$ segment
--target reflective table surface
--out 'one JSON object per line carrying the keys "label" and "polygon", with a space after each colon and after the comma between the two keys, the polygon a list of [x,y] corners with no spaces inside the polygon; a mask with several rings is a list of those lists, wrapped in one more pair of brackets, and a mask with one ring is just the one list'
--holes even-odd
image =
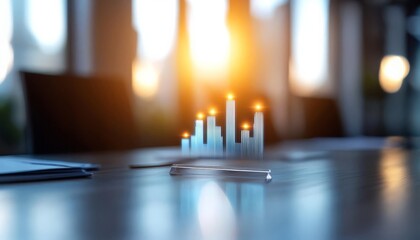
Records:
{"label": "reflective table surface", "polygon": [[169,176],[169,167],[130,169],[129,164],[153,160],[153,156],[168,155],[177,150],[169,149],[150,149],[119,153],[110,153],[48,156],[49,159],[100,163],[102,167],[93,178],[0,185],[0,239],[194,239],[420,239],[420,155],[419,151],[395,148],[351,150],[289,150],[285,147],[268,150],[264,162],[227,161],[226,165],[252,165],[272,169],[272,182],[230,177],[200,176]]}

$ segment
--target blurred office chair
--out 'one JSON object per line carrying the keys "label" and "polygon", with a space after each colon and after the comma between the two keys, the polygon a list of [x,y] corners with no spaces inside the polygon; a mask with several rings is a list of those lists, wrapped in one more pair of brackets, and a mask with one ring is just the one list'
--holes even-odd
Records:
{"label": "blurred office chair", "polygon": [[304,131],[303,138],[326,137],[343,137],[344,133],[342,121],[341,116],[337,102],[333,99],[322,98],[306,97],[301,97],[300,100],[303,104],[304,122]]}
{"label": "blurred office chair", "polygon": [[22,72],[21,75],[26,104],[26,109],[28,129],[28,142],[30,153],[39,154],[81,152],[123,150],[137,147],[137,131],[129,89],[126,83],[121,80],[79,77],[66,75],[51,75]]}

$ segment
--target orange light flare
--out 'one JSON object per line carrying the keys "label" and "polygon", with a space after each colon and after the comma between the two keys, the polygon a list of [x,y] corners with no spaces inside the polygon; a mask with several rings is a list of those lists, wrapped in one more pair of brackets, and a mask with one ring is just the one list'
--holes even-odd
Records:
{"label": "orange light flare", "polygon": [[250,124],[246,123],[243,123],[242,125],[242,129],[245,130],[249,130],[251,128]]}
{"label": "orange light flare", "polygon": [[209,109],[209,113],[211,116],[215,116],[217,114],[217,110],[215,108],[211,108]]}
{"label": "orange light flare", "polygon": [[228,93],[227,95],[227,99],[230,100],[234,100],[235,96],[231,93]]}
{"label": "orange light flare", "polygon": [[197,114],[197,119],[201,120],[204,119],[205,115],[201,112],[200,112],[198,113]]}
{"label": "orange light flare", "polygon": [[256,103],[254,107],[254,109],[258,112],[264,111],[263,110],[265,107],[260,103]]}
{"label": "orange light flare", "polygon": [[188,132],[184,132],[182,135],[182,138],[189,138],[190,134]]}

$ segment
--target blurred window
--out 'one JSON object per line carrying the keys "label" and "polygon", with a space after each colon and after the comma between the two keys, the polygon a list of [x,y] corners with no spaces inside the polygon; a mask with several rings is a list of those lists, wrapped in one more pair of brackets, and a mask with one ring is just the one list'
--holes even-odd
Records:
{"label": "blurred window", "polygon": [[214,0],[210,1],[204,0],[187,0],[188,5],[187,19],[188,17],[188,30],[192,63],[193,69],[198,79],[210,79],[213,81],[217,79],[224,79],[225,75],[227,72],[230,55],[230,42],[229,31],[227,25],[228,2],[225,0]]}
{"label": "blurred window", "polygon": [[13,48],[16,56],[15,61],[16,67],[21,69],[44,72],[52,72],[59,73],[66,70],[67,9],[67,4],[66,0],[44,0],[40,1],[32,0],[19,0],[12,3],[14,15],[13,19],[14,25]]}
{"label": "blurred window", "polygon": [[250,1],[251,5],[251,12],[253,16],[257,18],[264,19],[270,18],[274,16],[275,12],[278,8],[280,6],[286,3],[288,1],[286,0],[252,0]]}
{"label": "blurred window", "polygon": [[144,99],[152,99],[157,95],[161,87],[165,86],[169,89],[171,84],[161,84],[164,79],[166,66],[165,62],[168,60],[173,50],[176,36],[177,36],[178,0],[158,0],[154,1],[146,0],[133,0],[133,24],[138,34],[137,51],[137,58],[133,64],[133,89],[136,95]]}
{"label": "blurred window", "polygon": [[290,77],[292,90],[295,94],[303,96],[324,95],[332,93],[332,83],[329,77],[329,11],[329,0],[293,0],[291,7],[292,43],[291,54]]}
{"label": "blurred window", "polygon": [[2,83],[5,79],[12,66],[13,62],[13,51],[11,45],[11,41],[13,28],[12,23],[12,17],[11,4],[10,0],[2,0],[0,3],[0,49],[1,56],[0,57],[0,83]]}

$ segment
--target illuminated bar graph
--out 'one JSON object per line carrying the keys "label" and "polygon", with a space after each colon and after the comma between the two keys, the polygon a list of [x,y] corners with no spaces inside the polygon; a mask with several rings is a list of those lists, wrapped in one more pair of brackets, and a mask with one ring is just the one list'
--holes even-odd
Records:
{"label": "illuminated bar graph", "polygon": [[[206,119],[206,131],[207,136],[205,145],[204,140],[204,122],[205,116],[201,113],[197,114],[197,120],[195,120],[195,128],[194,134],[188,139],[189,135],[187,133],[183,135],[183,138],[181,142],[182,152],[183,156],[200,156],[213,157],[218,156],[263,159],[264,147],[264,118],[262,105],[258,104],[255,107],[255,111],[253,125],[247,124],[243,124],[241,132],[241,142],[236,144],[235,137],[236,126],[235,117],[235,102],[233,95],[229,94],[226,103],[226,145],[223,147],[223,139],[221,126],[216,125],[216,109],[211,109]],[[251,125],[253,132],[252,137],[250,132]]]}

